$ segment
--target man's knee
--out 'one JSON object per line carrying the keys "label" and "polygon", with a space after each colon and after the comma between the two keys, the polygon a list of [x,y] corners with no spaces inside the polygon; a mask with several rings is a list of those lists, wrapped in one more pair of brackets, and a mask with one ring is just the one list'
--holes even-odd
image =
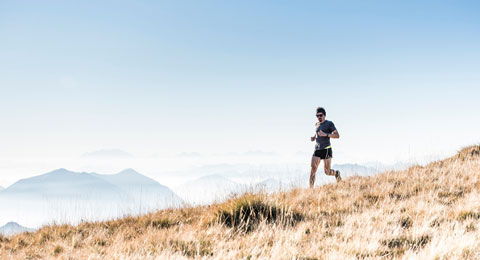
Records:
{"label": "man's knee", "polygon": [[329,168],[324,168],[324,171],[326,175],[331,175],[331,169]]}

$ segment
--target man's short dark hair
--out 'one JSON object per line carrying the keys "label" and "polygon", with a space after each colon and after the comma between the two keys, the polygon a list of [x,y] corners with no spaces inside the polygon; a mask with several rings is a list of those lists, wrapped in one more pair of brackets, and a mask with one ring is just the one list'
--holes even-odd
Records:
{"label": "man's short dark hair", "polygon": [[319,113],[323,113],[326,117],[326,112],[324,108],[322,107],[317,107],[316,111],[317,115]]}

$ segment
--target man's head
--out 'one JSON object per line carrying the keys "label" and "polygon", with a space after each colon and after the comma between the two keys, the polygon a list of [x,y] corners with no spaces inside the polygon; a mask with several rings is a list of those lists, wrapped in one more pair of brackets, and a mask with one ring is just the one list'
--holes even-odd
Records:
{"label": "man's head", "polygon": [[324,120],[325,122],[326,113],[325,109],[322,107],[317,107],[316,111],[316,115],[319,122],[322,123]]}

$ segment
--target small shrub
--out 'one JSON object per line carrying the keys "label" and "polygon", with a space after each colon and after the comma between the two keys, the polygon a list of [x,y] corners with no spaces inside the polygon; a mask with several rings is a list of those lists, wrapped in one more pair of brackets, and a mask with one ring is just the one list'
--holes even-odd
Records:
{"label": "small shrub", "polygon": [[76,248],[81,248],[82,246],[82,242],[78,240],[75,240],[73,243],[73,248],[78,249]]}
{"label": "small shrub", "polygon": [[188,257],[203,256],[213,256],[212,249],[211,250],[212,244],[210,241],[206,240],[201,240],[197,242],[195,241],[193,241],[172,240],[171,242],[170,240],[170,246],[174,252],[180,252],[184,255]]}
{"label": "small shrub", "polygon": [[394,192],[390,192],[392,193],[389,193],[389,197],[392,199],[397,200],[404,200],[409,198],[412,196],[409,194],[403,194]]}
{"label": "small shrub", "polygon": [[430,224],[430,227],[439,227],[442,221],[443,223],[443,220],[442,220],[437,219],[433,220]]}
{"label": "small shrub", "polygon": [[9,239],[1,234],[0,235],[0,243],[7,242],[9,242]]}
{"label": "small shrub", "polygon": [[402,182],[398,180],[397,180],[393,183],[393,185],[394,183],[393,188],[397,188],[401,186]]}
{"label": "small shrub", "polygon": [[25,255],[25,259],[27,260],[36,259],[41,259],[41,255],[39,254],[34,250],[30,250],[26,251]]}
{"label": "small shrub", "polygon": [[48,233],[46,232],[42,232],[40,236],[40,240],[39,242],[40,244],[44,244],[49,241],[52,240],[52,236]]}
{"label": "small shrub", "polygon": [[398,237],[386,240],[381,241],[382,244],[388,248],[388,250],[380,251],[377,252],[377,255],[383,257],[397,257],[403,255],[405,251],[409,249],[418,250],[424,247],[432,238],[428,235],[423,235],[417,238]]}
{"label": "small shrub", "polygon": [[107,241],[105,239],[101,238],[97,238],[95,239],[94,239],[93,243],[95,246],[99,246],[102,247],[107,246]]}
{"label": "small shrub", "polygon": [[179,223],[168,218],[161,218],[159,219],[155,219],[147,222],[147,227],[149,226],[158,229],[164,229],[169,228],[173,226],[178,224]]}
{"label": "small shrub", "polygon": [[382,257],[381,259],[385,259],[387,256],[388,258],[395,257],[393,258],[398,257],[404,254],[405,253],[405,249],[401,248],[392,248],[394,249],[386,250],[381,250],[377,251],[376,255]]}
{"label": "small shrub", "polygon": [[64,249],[63,248],[62,246],[58,245],[54,248],[53,253],[55,256],[56,256],[61,253],[62,253]]}
{"label": "small shrub", "polygon": [[325,228],[340,227],[344,225],[343,221],[341,220],[340,216],[334,216],[327,220],[327,222],[325,224]]}
{"label": "small shrub", "polygon": [[65,240],[69,237],[74,234],[74,231],[73,231],[71,226],[67,225],[63,225],[59,226],[54,226],[54,230],[52,231],[56,232],[54,234],[63,240]]}
{"label": "small shrub", "polygon": [[356,252],[355,255],[357,259],[366,259],[371,258],[375,255],[370,254],[372,253],[366,252],[367,253],[363,252]]}
{"label": "small shrub", "polygon": [[24,241],[26,240],[20,239],[17,241],[17,247],[19,248],[23,248],[28,246],[28,243],[26,242]]}
{"label": "small shrub", "polygon": [[371,194],[366,194],[363,196],[364,198],[365,199],[372,204],[374,204],[378,202],[380,198],[380,196]]}
{"label": "small shrub", "polygon": [[463,221],[470,218],[473,219],[480,219],[480,212],[466,211],[462,211],[458,216],[458,220]]}
{"label": "small shrub", "polygon": [[413,221],[407,216],[408,217],[404,217],[400,218],[399,222],[401,227],[405,229],[407,229],[411,227],[413,223]]}
{"label": "small shrub", "polygon": [[253,230],[261,222],[282,224],[285,225],[293,225],[302,220],[303,220],[303,216],[299,213],[290,211],[284,207],[280,207],[268,204],[257,198],[250,199],[248,198],[242,198],[234,202],[229,209],[223,209],[216,213],[216,217],[217,221],[226,226],[238,229],[242,231],[249,232]]}
{"label": "small shrub", "polygon": [[466,231],[468,232],[472,232],[476,231],[476,227],[475,227],[474,223],[471,223],[466,226]]}
{"label": "small shrub", "polygon": [[424,247],[431,239],[432,238],[428,235],[421,235],[423,236],[417,238],[413,238],[399,237],[387,240],[382,241],[382,244],[386,246],[391,249],[396,248],[410,248],[416,250]]}
{"label": "small shrub", "polygon": [[388,240],[381,241],[383,242],[381,243],[389,248],[396,248],[403,247],[406,243],[406,238],[402,237],[398,237],[400,238],[395,238]]}

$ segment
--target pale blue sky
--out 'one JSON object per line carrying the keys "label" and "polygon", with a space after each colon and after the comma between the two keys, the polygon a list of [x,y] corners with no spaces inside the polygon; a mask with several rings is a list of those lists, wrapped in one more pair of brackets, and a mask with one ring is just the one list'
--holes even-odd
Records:
{"label": "pale blue sky", "polygon": [[[337,162],[391,161],[418,159],[451,153],[462,146],[479,142],[480,123],[478,119],[480,87],[480,4],[476,1],[324,1],[0,1],[0,117],[2,121],[0,132],[0,186],[3,175],[41,173],[40,169],[66,167],[59,158],[68,158],[70,163],[84,153],[104,149],[120,149],[139,157],[168,157],[184,152],[195,152],[204,156],[258,150],[282,154],[281,160],[308,161],[313,148],[308,137],[313,134],[314,110],[318,105],[327,108],[327,117],[337,125],[342,138],[333,142]],[[52,163],[38,167],[27,162],[47,158]],[[161,172],[166,163],[153,164],[151,168]],[[74,170],[86,168],[79,162]]]}

